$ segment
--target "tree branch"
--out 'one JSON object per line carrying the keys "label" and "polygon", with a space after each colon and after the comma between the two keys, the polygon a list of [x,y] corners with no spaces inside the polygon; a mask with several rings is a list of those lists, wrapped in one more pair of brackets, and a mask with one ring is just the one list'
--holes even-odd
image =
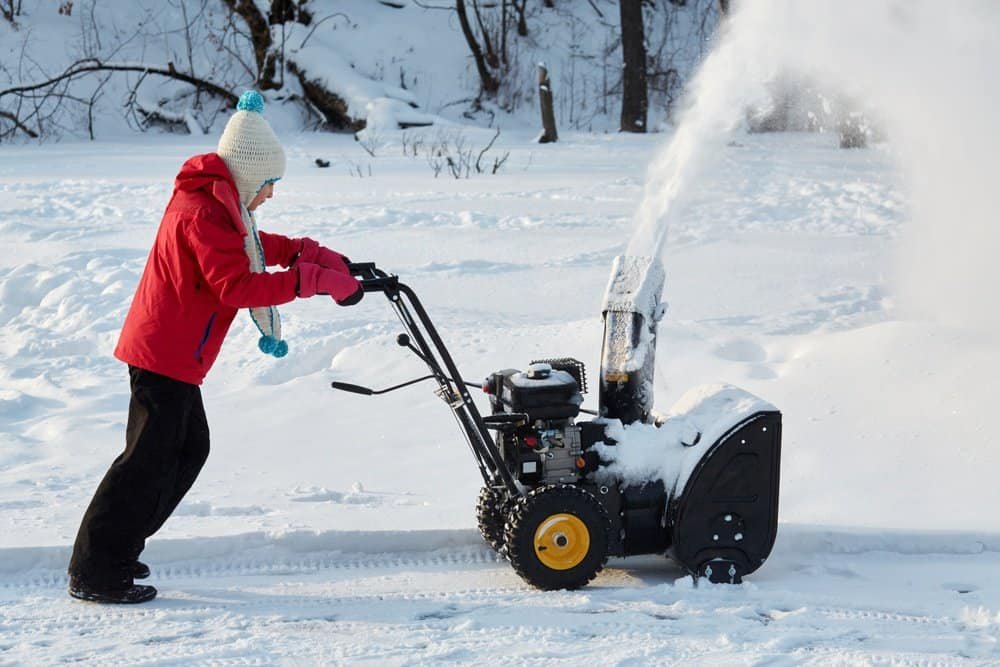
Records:
{"label": "tree branch", "polygon": [[182,81],[227,100],[234,108],[239,98],[231,92],[213,83],[176,70],[171,62],[166,68],[134,63],[104,63],[97,59],[87,59],[73,64],[61,74],[47,81],[39,83],[15,87],[0,91],[0,99],[7,95],[20,94],[45,88],[66,80],[91,72],[106,71],[114,71],[137,72],[157,75]]}
{"label": "tree branch", "polygon": [[21,123],[15,115],[2,110],[0,110],[0,117],[8,120],[14,124],[16,128],[17,128],[32,138],[38,138],[39,135],[35,132]]}
{"label": "tree branch", "polygon": [[481,161],[485,153],[489,151],[498,137],[499,137],[501,132],[499,128],[497,128],[496,132],[485,147],[478,154],[475,164],[476,172],[481,174],[483,171],[481,167]]}

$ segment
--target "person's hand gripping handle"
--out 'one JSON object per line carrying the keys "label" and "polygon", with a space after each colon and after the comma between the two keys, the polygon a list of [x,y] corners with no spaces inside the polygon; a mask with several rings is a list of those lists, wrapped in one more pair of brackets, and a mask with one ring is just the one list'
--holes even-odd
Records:
{"label": "person's hand gripping handle", "polygon": [[298,296],[305,298],[320,294],[330,295],[340,306],[349,306],[354,305],[361,301],[364,295],[364,291],[360,282],[352,276],[333,269],[325,268],[316,264],[298,262],[297,266],[299,274]]}

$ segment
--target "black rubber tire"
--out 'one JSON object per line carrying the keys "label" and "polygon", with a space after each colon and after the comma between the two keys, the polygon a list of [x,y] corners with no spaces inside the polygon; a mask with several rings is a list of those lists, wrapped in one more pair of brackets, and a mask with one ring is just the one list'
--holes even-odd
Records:
{"label": "black rubber tire", "polygon": [[503,493],[484,485],[480,491],[477,501],[476,510],[477,523],[481,534],[485,542],[496,552],[501,554],[505,553],[505,543],[504,528],[508,514]]}
{"label": "black rubber tire", "polygon": [[[551,485],[537,488],[518,501],[511,513],[505,528],[507,555],[514,569],[527,583],[542,590],[575,589],[585,586],[602,570],[607,561],[612,524],[605,509],[597,499],[586,490],[570,485]],[[578,565],[562,571],[548,567],[537,556],[534,546],[535,533],[541,523],[551,516],[560,513],[571,514],[583,523],[589,534],[589,549]]]}

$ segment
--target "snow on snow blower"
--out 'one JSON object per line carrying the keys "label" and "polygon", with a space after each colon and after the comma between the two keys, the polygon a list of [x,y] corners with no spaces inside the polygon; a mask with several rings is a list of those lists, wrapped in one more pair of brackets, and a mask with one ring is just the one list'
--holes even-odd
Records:
{"label": "snow on snow blower", "polygon": [[[740,389],[723,385],[692,390],[666,415],[652,411],[656,327],[666,308],[659,302],[665,276],[659,262],[648,258],[620,257],[615,261],[603,308],[605,332],[597,413],[581,408],[588,385],[584,364],[570,357],[533,360],[525,371],[510,369],[494,372],[481,383],[465,382],[414,290],[369,262],[350,265],[366,292],[384,292],[404,327],[396,342],[414,352],[427,366],[431,374],[380,390],[334,381],[332,388],[366,395],[381,394],[432,379],[439,385],[435,393],[452,408],[484,479],[476,508],[479,529],[488,545],[505,556],[522,579],[540,589],[572,589],[587,585],[613,556],[668,554],[694,577],[735,584],[760,567],[771,551],[777,530],[781,416],[775,407]],[[469,387],[486,391],[491,414],[480,414]],[[597,419],[578,420],[582,412]]]}

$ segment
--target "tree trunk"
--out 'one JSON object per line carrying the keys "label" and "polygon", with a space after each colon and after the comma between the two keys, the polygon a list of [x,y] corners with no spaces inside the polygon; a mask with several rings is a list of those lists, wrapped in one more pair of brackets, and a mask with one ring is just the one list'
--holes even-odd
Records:
{"label": "tree trunk", "polygon": [[258,8],[253,0],[223,0],[226,6],[242,18],[249,28],[251,40],[253,44],[255,59],[258,70],[257,86],[262,90],[277,89],[281,86],[275,81],[276,67],[276,54],[272,52],[272,46],[271,29],[268,21]]}
{"label": "tree trunk", "polygon": [[519,36],[524,37],[528,35],[528,26],[527,26],[525,13],[527,0],[514,0],[512,3],[517,14],[517,31]]}
{"label": "tree trunk", "polygon": [[539,143],[552,143],[558,140],[553,105],[553,97],[547,69],[543,63],[538,65],[539,98],[540,102],[543,131],[538,140]]}
{"label": "tree trunk", "polygon": [[492,97],[499,89],[499,82],[490,71],[486,63],[486,59],[470,25],[464,0],[456,0],[455,7],[463,34],[473,55],[481,83],[481,92]]}
{"label": "tree trunk", "polygon": [[331,130],[347,130],[356,132],[365,128],[365,121],[351,118],[348,112],[348,105],[345,100],[328,90],[324,84],[310,76],[293,61],[289,59],[288,63],[289,71],[298,78],[305,97],[308,101],[324,118],[324,129]]}
{"label": "tree trunk", "polygon": [[623,88],[620,130],[625,132],[646,133],[646,127],[648,103],[646,73],[646,57],[642,8],[642,0],[619,0],[620,9],[623,61]]}

